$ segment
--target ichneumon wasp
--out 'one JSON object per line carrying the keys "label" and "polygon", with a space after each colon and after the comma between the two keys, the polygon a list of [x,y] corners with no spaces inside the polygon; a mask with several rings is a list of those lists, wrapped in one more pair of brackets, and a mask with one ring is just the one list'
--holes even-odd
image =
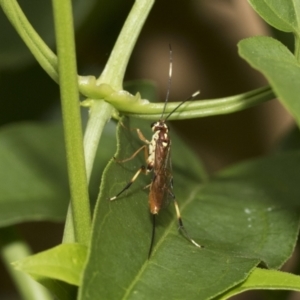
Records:
{"label": "ichneumon wasp", "polygon": [[166,122],[169,117],[185,102],[197,96],[200,92],[198,91],[182,102],[164,118],[166,107],[168,102],[171,85],[172,73],[172,50],[170,45],[170,58],[169,73],[168,88],[163,110],[159,120],[151,124],[151,128],[153,133],[152,138],[150,141],[145,138],[140,129],[136,129],[139,139],[145,143],[145,144],[132,154],[129,158],[117,162],[122,163],[128,161],[134,158],[140,151],[145,150],[146,166],[141,166],[124,188],[116,195],[110,198],[110,200],[114,200],[132,185],[141,173],[148,174],[152,172],[153,176],[150,184],[145,187],[150,189],[149,196],[149,206],[153,221],[152,228],[152,234],[148,257],[149,258],[151,254],[155,235],[155,216],[159,213],[160,209],[164,207],[169,203],[169,199],[172,199],[175,207],[179,228],[183,234],[191,243],[200,248],[202,247],[190,237],[183,224],[178,204],[172,191],[173,189],[173,180],[171,164],[171,140],[169,136],[169,128]]}

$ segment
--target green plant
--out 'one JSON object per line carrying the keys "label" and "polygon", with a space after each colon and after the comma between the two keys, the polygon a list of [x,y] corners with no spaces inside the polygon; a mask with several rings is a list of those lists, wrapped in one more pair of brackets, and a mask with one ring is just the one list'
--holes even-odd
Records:
{"label": "green plant", "polygon": [[[174,136],[172,154],[176,176],[176,191],[189,233],[206,248],[200,250],[187,243],[177,232],[172,211],[166,210],[160,214],[152,258],[147,260],[151,223],[147,206],[147,192],[141,188],[150,182],[142,177],[126,195],[126,201],[110,202],[106,200],[123,186],[142,162],[138,158],[121,166],[110,160],[102,174],[101,189],[95,207],[91,213],[88,188],[99,140],[105,138],[104,127],[111,117],[120,118],[118,111],[131,118],[123,117],[123,126],[118,126],[117,156],[129,157],[140,143],[135,133],[125,128],[141,128],[143,132],[150,126],[139,119],[158,120],[164,103],[151,103],[141,98],[139,93],[134,95],[123,91],[123,79],[127,64],[141,29],[155,0],[136,0],[104,69],[99,78],[77,75],[71,1],[52,0],[53,6],[58,59],[33,29],[15,0],[0,0],[1,7],[32,53],[47,73],[60,87],[71,204],[68,208],[63,147],[50,148],[63,138],[58,125],[25,125],[8,127],[1,132],[0,141],[3,178],[1,182],[2,198],[0,197],[1,255],[25,299],[47,299],[51,297],[47,290],[43,290],[27,277],[9,265],[14,260],[13,266],[29,274],[45,286],[60,299],[74,299],[78,287],[78,299],[187,299],[226,299],[245,290],[260,289],[273,289],[300,290],[300,277],[278,270],[291,255],[295,247],[299,226],[299,177],[294,168],[300,163],[299,151],[284,153],[230,167],[210,179],[202,165],[186,146],[178,147],[180,142]],[[299,123],[298,95],[299,41],[300,30],[297,17],[300,11],[296,1],[266,1],[250,0],[251,4],[264,19],[277,29],[294,33],[295,41],[295,56],[279,42],[270,37],[253,37],[239,43],[239,54],[267,77],[271,87],[262,88],[243,94],[222,99],[194,101],[179,108],[169,119],[191,118],[235,112],[272,99],[275,93]],[[63,220],[68,210],[62,245],[32,256],[25,241],[14,233],[13,226],[21,221],[32,220]],[[84,136],[82,138],[79,102],[79,92],[86,98],[81,105],[88,107],[90,112]],[[100,143],[100,157],[103,166],[112,156],[114,146],[108,138]],[[179,103],[170,103],[166,109],[169,113]],[[152,87],[143,83],[144,88],[150,93]],[[258,268],[260,262],[268,268]]]}

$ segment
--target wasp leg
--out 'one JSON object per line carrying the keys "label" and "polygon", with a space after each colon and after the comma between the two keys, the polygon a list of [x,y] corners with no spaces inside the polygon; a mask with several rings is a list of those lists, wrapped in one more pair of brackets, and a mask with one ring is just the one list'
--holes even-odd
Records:
{"label": "wasp leg", "polygon": [[128,130],[136,130],[139,138],[140,140],[147,144],[150,144],[151,142],[147,140],[144,136],[142,132],[139,128],[134,128],[128,129],[120,120],[120,124],[123,125],[121,126]]}
{"label": "wasp leg", "polygon": [[146,173],[146,169],[145,166],[141,166],[141,167],[135,174],[132,178],[120,192],[114,196],[108,199],[111,201],[114,200],[118,197],[126,190],[130,187],[140,174],[141,173]]}
{"label": "wasp leg", "polygon": [[148,156],[148,150],[146,145],[144,145],[141,147],[130,156],[130,157],[123,160],[116,160],[118,159],[114,158],[118,163],[124,163],[124,162],[132,160],[138,153],[144,149],[145,154],[145,158],[149,157]]}
{"label": "wasp leg", "polygon": [[139,128],[135,128],[137,132],[138,136],[140,140],[147,144],[150,144],[151,142],[147,140],[144,136],[142,132]]}
{"label": "wasp leg", "polygon": [[142,189],[145,189],[150,188],[150,187],[152,183],[151,183],[147,185]]}
{"label": "wasp leg", "polygon": [[188,233],[185,228],[183,224],[183,223],[180,212],[178,204],[173,193],[169,193],[172,195],[176,212],[178,222],[179,226],[179,229],[183,234],[191,243],[200,248],[202,248],[201,245],[200,245],[193,240]]}

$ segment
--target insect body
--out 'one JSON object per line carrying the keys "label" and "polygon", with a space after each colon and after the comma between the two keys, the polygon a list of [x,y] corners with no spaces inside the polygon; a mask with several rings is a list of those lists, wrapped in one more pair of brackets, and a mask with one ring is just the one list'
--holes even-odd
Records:
{"label": "insect body", "polygon": [[128,189],[141,173],[147,174],[151,172],[153,173],[152,182],[147,186],[150,190],[149,195],[149,205],[150,211],[153,216],[153,226],[151,242],[149,252],[149,258],[151,253],[154,240],[155,228],[155,216],[159,213],[160,209],[166,206],[170,200],[173,200],[178,220],[179,228],[186,238],[197,247],[201,248],[201,246],[192,239],[190,237],[183,225],[178,204],[172,190],[173,190],[173,181],[171,165],[171,141],[169,135],[169,128],[166,122],[169,116],[183,104],[184,102],[193,98],[199,94],[199,92],[194,93],[191,97],[181,103],[165,118],[163,118],[164,113],[168,99],[170,87],[172,71],[172,53],[170,48],[169,89],[162,114],[160,120],[157,121],[151,124],[151,127],[153,134],[151,141],[147,140],[139,129],[136,129],[139,137],[145,144],[141,147],[130,157],[124,160],[118,162],[124,162],[133,159],[140,151],[144,150],[146,161],[146,166],[141,166],[140,168],[124,188],[115,196],[110,198],[110,200],[114,200],[126,190]]}
{"label": "insect body", "polygon": [[151,142],[149,146],[149,163],[153,163],[153,177],[150,186],[149,200],[150,212],[154,215],[158,213],[162,206],[167,204],[167,199],[170,194],[170,190],[172,187],[171,166],[170,153],[171,145],[171,141],[168,135],[169,129],[164,120],[159,121],[154,123],[151,126],[154,133]]}

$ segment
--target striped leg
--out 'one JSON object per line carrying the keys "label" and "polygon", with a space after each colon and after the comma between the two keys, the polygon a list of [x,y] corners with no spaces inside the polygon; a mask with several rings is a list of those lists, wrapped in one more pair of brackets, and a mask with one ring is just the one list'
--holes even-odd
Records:
{"label": "striped leg", "polygon": [[202,248],[201,245],[200,245],[193,240],[188,233],[185,228],[183,224],[183,222],[181,216],[179,207],[177,202],[173,193],[169,193],[172,195],[176,212],[179,228],[185,237],[193,244],[197,247]]}
{"label": "striped leg", "polygon": [[141,173],[146,173],[146,169],[145,166],[141,166],[141,167],[135,174],[132,178],[121,191],[114,196],[108,199],[111,201],[115,200],[118,197],[126,190],[131,186],[138,177],[140,174]]}

